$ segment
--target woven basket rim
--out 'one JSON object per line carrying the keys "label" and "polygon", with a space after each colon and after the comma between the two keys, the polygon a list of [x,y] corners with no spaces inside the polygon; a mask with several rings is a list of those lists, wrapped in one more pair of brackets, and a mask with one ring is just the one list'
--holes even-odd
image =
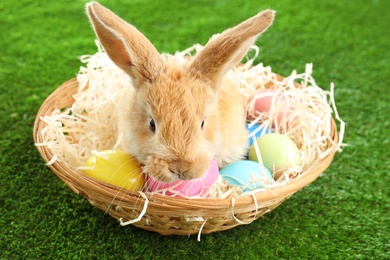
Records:
{"label": "woven basket rim", "polygon": [[[115,194],[117,200],[125,206],[127,202],[136,200],[140,202],[136,205],[141,209],[145,202],[140,201],[139,192],[135,191],[122,190],[118,191],[116,187],[96,180],[72,170],[62,162],[56,161],[48,167],[76,193],[87,197],[91,204],[100,199],[107,200],[104,196],[111,197]],[[309,172],[307,171],[303,174],[282,186],[259,192],[248,195],[239,196],[234,199],[234,213],[253,211],[254,199],[256,199],[257,204],[264,203],[272,203],[279,204],[296,192],[311,183],[322,173],[328,168],[332,161],[336,151],[333,151],[318,162]],[[186,213],[194,215],[198,214],[202,215],[209,210],[214,210],[217,215],[218,209],[231,210],[232,202],[232,198],[196,198],[192,199],[171,197],[153,193],[146,192],[145,195],[149,198],[148,214],[159,214],[158,210],[169,211],[174,211],[178,214],[182,213]],[[33,133],[34,143],[42,143],[41,129],[46,125],[41,119],[42,116],[50,115],[56,109],[60,109],[66,106],[70,106],[74,103],[73,94],[77,93],[78,85],[77,78],[72,78],[62,84],[47,97],[39,109],[35,119]],[[53,156],[50,150],[45,146],[37,146],[38,150],[45,162],[49,162]],[[141,228],[159,232],[161,234],[184,234],[195,233],[195,231],[186,230],[182,232],[179,228],[177,232],[171,230],[167,233],[146,225]],[[336,144],[338,141],[337,127],[333,118],[331,120],[331,137]],[[212,230],[211,232],[228,229],[229,227],[222,226],[217,230]],[[115,213],[109,212],[116,219],[121,217]],[[209,233],[207,230],[203,233]]]}

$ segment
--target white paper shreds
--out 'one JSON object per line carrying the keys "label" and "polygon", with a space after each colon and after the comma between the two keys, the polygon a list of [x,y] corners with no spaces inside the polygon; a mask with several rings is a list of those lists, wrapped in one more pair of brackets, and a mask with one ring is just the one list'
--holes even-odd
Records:
{"label": "white paper shreds", "polygon": [[[290,76],[282,78],[272,72],[271,67],[260,64],[253,66],[253,63],[259,52],[258,47],[252,46],[252,52],[254,56],[243,64],[232,69],[227,73],[225,80],[235,84],[248,99],[247,107],[248,115],[254,123],[259,122],[276,132],[289,136],[297,145],[302,155],[302,165],[286,170],[281,178],[269,185],[265,185],[264,189],[285,185],[291,177],[295,177],[305,173],[314,165],[325,156],[334,151],[341,151],[345,125],[338,114],[334,98],[334,87],[332,83],[330,91],[325,91],[317,85],[311,75],[313,70],[312,64],[307,64],[304,73],[292,72]],[[46,124],[41,133],[44,142],[35,145],[40,146],[47,146],[54,156],[48,164],[58,161],[65,163],[75,171],[79,171],[93,152],[116,148],[118,144],[117,127],[117,118],[120,113],[118,103],[122,98],[131,98],[133,89],[130,78],[111,61],[98,43],[98,52],[93,55],[84,55],[79,58],[84,64],[78,72],[77,79],[79,83],[78,92],[74,95],[75,103],[70,107],[60,108],[49,115],[41,118]],[[283,95],[285,99],[274,99],[272,108],[268,113],[254,114],[254,98],[262,94],[258,91],[268,89],[271,83],[275,92]],[[219,180],[206,195],[215,198],[233,198],[241,195],[242,189],[229,185]],[[197,44],[192,47],[181,52],[177,52],[173,55],[163,54],[166,59],[175,59],[181,62],[186,62],[188,56],[192,56],[204,47]],[[339,128],[339,140],[336,144],[331,138],[331,120],[333,115],[338,122]],[[276,118],[287,102],[292,109],[281,119]],[[333,146],[328,147],[329,141]],[[252,191],[249,195],[254,193],[259,191]]]}
{"label": "white paper shreds", "polygon": [[122,98],[131,97],[132,87],[130,78],[114,64],[103,51],[99,46],[99,51],[93,55],[84,55],[79,58],[85,65],[85,67],[81,67],[77,76],[79,83],[78,93],[74,95],[75,102],[71,107],[63,108],[55,111],[49,116],[42,117],[41,120],[47,123],[46,127],[42,130],[43,143],[38,145],[45,145],[51,150],[58,160],[66,162],[71,169],[76,170],[85,163],[94,150],[99,151],[110,149],[114,147],[117,141],[117,129],[116,131],[118,112],[117,102]]}

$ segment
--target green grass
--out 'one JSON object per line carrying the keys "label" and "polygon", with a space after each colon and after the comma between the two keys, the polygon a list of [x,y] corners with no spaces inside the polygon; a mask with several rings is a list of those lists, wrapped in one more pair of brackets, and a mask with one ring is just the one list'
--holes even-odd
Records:
{"label": "green grass", "polygon": [[324,175],[267,215],[251,224],[227,231],[202,236],[201,243],[197,242],[196,237],[166,237],[129,226],[121,227],[117,221],[92,206],[80,196],[75,194],[47,168],[33,144],[32,131],[35,114],[46,97],[60,84],[75,75],[79,68],[78,55],[96,52],[94,41],[95,37],[83,10],[84,1],[2,0],[0,4],[0,198],[0,259],[187,259],[191,258],[222,259],[390,259],[389,158],[390,101],[389,86],[390,59],[389,16],[390,2],[386,0],[327,0],[315,1],[309,0],[259,1],[237,0],[200,1],[108,0],[101,2],[141,29],[162,53],[183,49],[197,42],[204,44],[213,33],[217,33],[266,8],[278,10],[275,23],[258,42],[262,52],[258,61],[271,66],[275,72],[286,75],[294,69],[302,71],[306,62],[314,63],[314,75],[319,85],[326,89],[332,81],[336,86],[335,96],[339,112],[347,124],[345,140],[349,145],[336,158]]}

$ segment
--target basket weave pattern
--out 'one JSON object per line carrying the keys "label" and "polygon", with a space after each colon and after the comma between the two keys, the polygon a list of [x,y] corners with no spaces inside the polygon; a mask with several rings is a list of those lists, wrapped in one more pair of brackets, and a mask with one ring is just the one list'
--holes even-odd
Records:
{"label": "basket weave pattern", "polygon": [[[311,172],[306,172],[298,178],[292,180],[284,186],[249,195],[236,198],[216,199],[196,199],[174,198],[156,194],[144,193],[149,198],[146,213],[139,220],[132,225],[164,235],[184,235],[201,233],[205,234],[213,232],[226,230],[242,224],[250,223],[264,214],[271,211],[289,198],[296,192],[315,180],[318,176],[328,168],[336,152],[332,152],[311,168]],[[82,174],[75,172],[62,162],[56,161],[49,166],[55,174],[71,188],[74,192],[83,196],[94,206],[106,212],[116,219],[130,220],[137,219],[143,211],[146,201],[139,193],[125,190],[118,190],[115,186],[97,181]],[[44,101],[37,114],[34,126],[34,143],[42,143],[41,130],[45,127],[45,123],[39,118],[50,114],[56,109],[70,106],[74,103],[73,94],[77,93],[78,82],[75,78],[64,83],[59,87]],[[54,157],[51,151],[45,146],[36,146],[46,163]],[[332,118],[332,139],[337,143],[337,126]]]}

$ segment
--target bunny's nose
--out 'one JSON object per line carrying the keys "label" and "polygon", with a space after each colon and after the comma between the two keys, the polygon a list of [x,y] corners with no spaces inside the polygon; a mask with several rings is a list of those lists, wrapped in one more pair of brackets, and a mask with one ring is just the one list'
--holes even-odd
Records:
{"label": "bunny's nose", "polygon": [[193,176],[190,176],[189,171],[190,167],[190,163],[181,160],[177,160],[173,162],[172,162],[169,167],[169,171],[173,174],[177,176],[179,179],[184,180],[190,180],[194,178]]}
{"label": "bunny's nose", "polygon": [[210,167],[210,159],[205,156],[200,156],[193,160],[189,159],[182,159],[182,158],[174,160],[169,161],[165,169],[169,171],[172,174],[171,177],[175,177],[181,180],[185,181],[194,180],[192,179],[202,178]]}

